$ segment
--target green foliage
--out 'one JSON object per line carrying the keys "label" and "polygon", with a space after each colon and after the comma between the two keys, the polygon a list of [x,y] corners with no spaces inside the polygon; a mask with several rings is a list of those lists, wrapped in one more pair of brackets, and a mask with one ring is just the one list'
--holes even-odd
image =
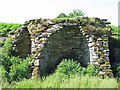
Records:
{"label": "green foliage", "polygon": [[120,79],[120,63],[118,63],[117,66],[117,75]]}
{"label": "green foliage", "polygon": [[[14,65],[11,66],[10,73],[8,75],[10,76],[10,80],[13,81],[17,80],[16,81],[18,82],[14,82],[10,84],[3,83],[2,85],[5,89],[6,87],[17,88],[118,88],[118,84],[116,79],[112,78],[105,78],[103,79],[99,77],[95,76],[94,76],[97,71],[96,68],[96,66],[92,65],[89,64],[87,68],[81,68],[79,63],[78,63],[75,61],[69,59],[69,60],[66,59],[64,60],[58,65],[57,72],[56,72],[53,74],[46,77],[47,78],[42,77],[42,79],[33,77],[29,79],[23,79],[23,78],[27,76],[27,73],[29,73],[28,65],[28,61],[30,61],[30,58],[24,59],[23,61],[21,60],[15,61],[19,58],[12,57],[12,61]],[[69,74],[69,77],[65,78],[59,74]],[[4,73],[3,74],[5,75],[7,73],[4,68],[2,68]],[[78,70],[85,73],[87,75],[80,74]],[[17,81],[20,80],[19,82]],[[22,78],[23,80],[21,80]]]}
{"label": "green foliage", "polygon": [[3,47],[1,53],[1,57],[0,61],[2,66],[3,76],[4,77],[6,77],[8,82],[19,80],[26,77],[27,75],[30,71],[28,62],[32,60],[28,57],[26,59],[22,59],[18,57],[16,57],[14,56],[16,52],[14,50],[13,52],[12,45],[12,38],[8,38],[10,39],[6,40],[6,42]]}
{"label": "green foliage", "polygon": [[64,13],[60,13],[57,17],[58,18],[64,18],[68,16]]}
{"label": "green foliage", "polygon": [[118,63],[114,62],[115,63],[111,63],[111,68],[113,72],[114,77],[117,77],[118,70],[117,72]]}
{"label": "green foliage", "polygon": [[67,61],[67,59],[63,59],[61,63],[57,66],[57,72],[60,73],[65,74],[63,75],[68,75],[72,74],[77,73],[79,72],[79,74],[82,69],[82,67],[80,67],[80,63],[76,62],[78,61],[73,61],[73,58],[72,60],[68,59]]}
{"label": "green foliage", "polygon": [[5,53],[9,56],[13,55],[12,54],[12,38],[8,38],[5,43],[2,50],[2,53]]}
{"label": "green foliage", "polygon": [[118,33],[120,35],[120,28],[112,25],[109,26],[112,28],[112,32],[116,34],[117,34],[117,36],[111,36],[116,40],[116,44],[119,48],[120,46],[120,36],[118,36]]}
{"label": "green foliage", "polygon": [[2,81],[6,81],[7,78],[5,77],[8,77],[8,73],[3,66],[0,66],[0,70],[1,74],[0,76],[2,79]]}
{"label": "green foliage", "polygon": [[[5,70],[3,70],[3,77],[7,78],[7,80],[8,82],[17,81],[27,77],[27,76],[30,71],[29,64],[27,63],[31,61],[31,59],[32,58],[28,57],[25,59],[20,59],[19,57],[15,57],[11,56],[13,57],[9,58],[9,62],[7,62],[4,64],[2,64],[3,68],[5,68]],[[6,63],[6,68],[5,66]]]}
{"label": "green foliage", "polygon": [[98,74],[100,70],[98,65],[90,64],[88,64],[87,70],[87,74],[91,76],[95,76],[98,75]]}
{"label": "green foliage", "polygon": [[116,77],[120,78],[120,63],[116,62],[112,63],[111,62],[111,66],[113,67],[111,67],[114,75],[114,77]]}
{"label": "green foliage", "polygon": [[119,31],[118,27],[112,25],[108,25],[112,28],[112,32],[118,34],[120,34],[120,29]]}
{"label": "green foliage", "polygon": [[16,65],[20,64],[21,60],[22,62],[21,58],[12,56],[10,59],[12,65]]}
{"label": "green foliage", "polygon": [[83,67],[80,66],[80,63],[76,62],[78,61],[73,61],[73,58],[72,60],[68,59],[67,61],[67,59],[63,59],[61,63],[57,66],[57,70],[56,71],[58,74],[66,77],[66,76],[69,77],[69,75],[78,73],[81,74],[86,75],[87,74],[91,76],[97,76],[99,72],[100,71],[99,66],[92,64],[88,64],[88,67],[87,68]]}
{"label": "green foliage", "polygon": [[5,82],[3,85],[4,88],[8,87],[15,88],[118,88],[118,84],[116,79],[112,78],[108,78],[102,79],[99,77],[96,76],[92,77],[94,76],[85,75],[85,76],[77,74],[73,74],[75,75],[70,75],[70,77],[68,78],[62,78],[57,75],[52,75],[48,76],[45,78],[39,79],[41,78],[35,78],[25,79],[21,81],[17,82],[15,82],[12,84],[7,84],[7,86]]}
{"label": "green foliage", "polygon": [[81,10],[77,9],[76,9],[74,10],[72,11],[74,12],[68,13],[70,14],[66,17],[71,18],[75,18],[80,16],[84,16],[84,14]]}
{"label": "green foliage", "polygon": [[11,59],[13,64],[10,68],[9,77],[10,75],[10,81],[13,81],[20,80],[27,77],[27,76],[30,71],[28,62],[32,61],[31,60],[31,58],[27,57],[28,58],[24,59],[23,60],[17,57],[12,57]]}
{"label": "green foliage", "polygon": [[77,9],[74,9],[76,10],[72,10],[74,11],[72,12],[67,15],[65,13],[61,13],[55,18],[74,18],[82,16],[84,16],[84,14],[81,10]]}
{"label": "green foliage", "polygon": [[119,48],[120,46],[120,36],[112,36],[116,41],[116,44]]}
{"label": "green foliage", "polygon": [[12,55],[13,50],[12,49],[12,38],[8,38],[10,39],[6,40],[6,42],[3,47],[1,52],[1,56],[0,61],[1,63],[4,67],[6,71],[9,71],[9,66],[12,64],[10,58]]}
{"label": "green foliage", "polygon": [[1,41],[0,40],[0,44],[3,44],[5,42]]}
{"label": "green foliage", "polygon": [[11,25],[13,26],[11,27],[9,32],[10,34],[15,33],[15,32],[18,28],[19,26],[20,28],[21,24],[13,24],[15,25]]}
{"label": "green foliage", "polygon": [[15,33],[15,32],[18,28],[19,27],[23,24],[12,24],[4,23],[0,23],[0,32],[1,34],[5,34],[10,33],[10,34]]}

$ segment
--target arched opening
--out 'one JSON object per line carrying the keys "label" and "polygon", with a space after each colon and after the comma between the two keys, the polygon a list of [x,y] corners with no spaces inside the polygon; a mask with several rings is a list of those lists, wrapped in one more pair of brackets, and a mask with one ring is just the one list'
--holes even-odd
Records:
{"label": "arched opening", "polygon": [[31,52],[31,38],[29,32],[27,28],[22,28],[22,29],[19,34],[17,38],[16,49],[18,52],[18,56],[21,58],[26,58],[28,55],[29,54],[30,56]]}
{"label": "arched opening", "polygon": [[82,66],[86,66],[89,61],[90,63],[90,55],[89,50],[88,43],[85,36],[83,36],[81,31],[80,30],[77,25],[65,25],[67,26],[63,26],[63,28],[59,30],[55,33],[50,36],[45,44],[42,53],[41,51],[40,64],[41,73],[45,74],[53,72],[56,68],[56,67],[61,61],[61,60],[66,58],[67,59],[72,59],[77,61],[80,62]]}

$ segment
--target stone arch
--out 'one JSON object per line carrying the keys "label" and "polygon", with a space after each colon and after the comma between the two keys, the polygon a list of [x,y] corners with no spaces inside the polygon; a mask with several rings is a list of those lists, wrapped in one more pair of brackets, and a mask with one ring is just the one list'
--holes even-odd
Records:
{"label": "stone arch", "polygon": [[89,51],[88,42],[86,37],[82,35],[82,32],[81,32],[79,27],[76,25],[66,25],[61,29],[57,30],[54,34],[51,34],[44,45],[44,47],[41,53],[40,60],[40,65],[41,73],[44,74],[52,72],[61,61],[61,60],[66,58],[67,59],[72,59],[77,61],[81,63],[81,65],[86,66],[89,61],[90,63],[90,55]]}
{"label": "stone arch", "polygon": [[[109,56],[110,50],[109,52],[109,47],[108,43],[109,41],[108,37],[110,37],[110,31],[111,31],[110,27],[106,26],[106,24],[107,24],[105,19],[93,18],[83,17],[79,17],[81,18],[71,19],[52,20],[46,19],[39,19],[26,21],[16,35],[14,47],[17,49],[19,49],[19,56],[21,55],[22,59],[26,57],[28,53],[31,53],[32,62],[29,62],[30,65],[33,69],[32,76],[35,76],[47,74],[53,70],[56,66],[56,65],[60,63],[62,59],[67,58],[73,59],[78,61],[79,62],[83,65],[86,65],[87,62],[90,62],[92,64],[97,64],[102,70],[99,74],[110,73],[112,72],[111,67],[109,60]],[[29,44],[26,45],[26,44],[22,42],[27,36],[29,37]],[[29,50],[20,50],[24,48],[25,49],[27,49],[23,46],[28,46],[29,48]],[[28,33],[29,35],[24,35],[25,33],[27,34]],[[24,36],[24,39],[20,39],[23,38]],[[23,33],[23,34],[20,33],[24,32]],[[21,49],[18,48],[21,47]],[[23,52],[25,53],[20,53]],[[31,38],[31,42],[30,40]]]}

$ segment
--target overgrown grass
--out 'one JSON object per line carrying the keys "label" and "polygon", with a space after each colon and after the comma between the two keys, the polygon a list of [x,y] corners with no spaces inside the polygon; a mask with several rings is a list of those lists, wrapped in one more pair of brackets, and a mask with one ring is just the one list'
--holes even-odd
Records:
{"label": "overgrown grass", "polygon": [[[42,78],[38,77],[32,77],[29,79],[24,79],[26,78],[19,80],[21,81],[13,81],[10,85],[8,82],[4,81],[2,82],[2,86],[5,88],[11,88],[9,87],[14,88],[118,88],[118,86],[117,79],[113,78],[110,78],[106,77],[103,79],[99,77],[95,74],[92,74],[96,72],[94,71],[93,73],[92,71],[96,68],[90,65],[88,65],[88,68],[84,68],[85,70],[83,71],[87,73],[86,74],[81,72],[83,68],[81,68],[79,63],[76,62],[71,60],[72,61],[68,60],[63,60],[58,66],[55,72],[52,74],[45,77],[43,76]],[[88,73],[91,71],[92,73]],[[63,70],[65,71],[62,71]],[[81,71],[78,71],[79,70]]]}
{"label": "overgrown grass", "polygon": [[69,78],[60,77],[56,72],[55,74],[53,74],[49,76],[45,77],[47,78],[41,78],[43,79],[33,77],[29,79],[25,79],[19,82],[13,82],[11,85],[7,83],[5,83],[4,82],[3,87],[9,88],[7,87],[11,88],[9,87],[14,88],[118,88],[118,84],[116,79],[112,78],[107,78],[103,79],[99,77],[95,76],[93,77],[92,75],[92,77],[88,75],[82,75],[76,74],[72,75],[71,74]]}

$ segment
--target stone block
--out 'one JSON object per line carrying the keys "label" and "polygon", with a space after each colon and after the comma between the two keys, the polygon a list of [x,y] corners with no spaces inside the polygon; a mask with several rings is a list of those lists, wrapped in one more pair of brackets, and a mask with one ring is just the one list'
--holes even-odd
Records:
{"label": "stone block", "polygon": [[110,55],[108,54],[104,54],[104,57],[108,57]]}
{"label": "stone block", "polygon": [[108,48],[108,45],[103,45],[104,48]]}
{"label": "stone block", "polygon": [[110,69],[104,69],[101,71],[106,72],[112,72],[112,70]]}
{"label": "stone block", "polygon": [[103,35],[101,36],[103,37],[109,37],[105,34]]}
{"label": "stone block", "polygon": [[35,77],[39,76],[39,67],[36,67],[33,69],[32,76],[37,76]]}
{"label": "stone block", "polygon": [[98,47],[97,52],[102,52],[104,50],[100,48],[99,49]]}
{"label": "stone block", "polygon": [[38,47],[44,47],[44,44],[38,44]]}
{"label": "stone block", "polygon": [[38,59],[34,61],[34,66],[40,66],[40,60]]}
{"label": "stone block", "polygon": [[104,37],[103,39],[104,41],[108,41],[108,37]]}
{"label": "stone block", "polygon": [[93,56],[91,57],[95,59],[99,57],[97,55],[93,55]]}
{"label": "stone block", "polygon": [[110,68],[112,67],[109,65],[103,64],[99,67],[102,68],[104,68],[105,69],[109,67]]}
{"label": "stone block", "polygon": [[88,44],[89,47],[92,47],[96,44],[93,42]]}
{"label": "stone block", "polygon": [[103,39],[102,38],[98,38],[97,41],[103,41]]}
{"label": "stone block", "polygon": [[51,25],[55,24],[49,20],[46,22]]}
{"label": "stone block", "polygon": [[106,65],[110,65],[110,62],[105,62]]}
{"label": "stone block", "polygon": [[95,58],[94,61],[97,62],[98,60],[98,58]]}
{"label": "stone block", "polygon": [[39,52],[37,56],[38,57],[40,57],[41,53]]}
{"label": "stone block", "polygon": [[34,64],[34,60],[33,59],[32,61],[27,63],[31,66],[35,65]]}
{"label": "stone block", "polygon": [[32,53],[36,52],[36,48],[31,48],[31,53]]}
{"label": "stone block", "polygon": [[102,59],[103,60],[98,60],[99,65],[100,64],[104,64],[106,61]]}
{"label": "stone block", "polygon": [[31,66],[35,65],[31,62],[29,62],[27,63]]}
{"label": "stone block", "polygon": [[89,42],[93,42],[93,37],[90,37],[89,40]]}

